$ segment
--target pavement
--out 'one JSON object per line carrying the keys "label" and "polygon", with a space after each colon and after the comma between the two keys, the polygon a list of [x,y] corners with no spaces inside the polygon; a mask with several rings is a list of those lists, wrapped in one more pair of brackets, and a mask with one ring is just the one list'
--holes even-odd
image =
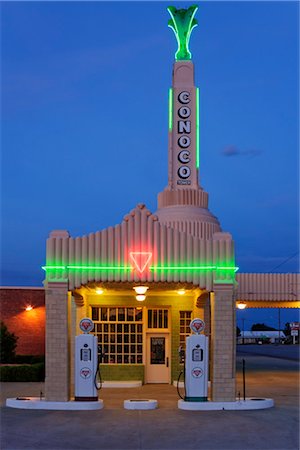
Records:
{"label": "pavement", "polygon": [[[275,401],[275,408],[252,411],[184,411],[177,408],[178,398],[176,388],[170,385],[147,385],[137,388],[107,388],[100,391],[100,396],[104,401],[104,409],[97,411],[54,411],[13,409],[4,406],[6,397],[27,396],[39,396],[44,387],[44,383],[1,383],[1,425],[2,431],[1,450],[45,449],[54,450],[92,449],[97,450],[157,450],[161,449],[242,450],[277,450],[299,449],[299,390],[298,361],[286,358],[282,349],[283,357],[263,356],[239,351],[237,359],[237,391],[242,395],[242,379],[241,375],[242,359],[246,361],[246,397],[272,397]],[[159,409],[146,411],[128,410],[123,409],[123,400],[134,398],[153,398],[158,400]]]}

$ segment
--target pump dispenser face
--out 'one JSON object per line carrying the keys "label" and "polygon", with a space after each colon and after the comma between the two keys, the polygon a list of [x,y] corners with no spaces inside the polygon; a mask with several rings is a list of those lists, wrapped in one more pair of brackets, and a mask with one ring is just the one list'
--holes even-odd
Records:
{"label": "pump dispenser face", "polygon": [[190,325],[191,330],[198,334],[193,334],[187,337],[186,342],[185,376],[185,401],[196,402],[207,401],[208,391],[208,337],[203,334],[199,334],[202,329],[204,329],[205,323],[200,319],[194,319]]}
{"label": "pump dispenser face", "polygon": [[[76,336],[75,341],[75,401],[98,401],[98,395],[96,381],[96,376],[98,368],[98,344],[97,337],[87,332],[83,334]],[[91,322],[90,319],[83,319],[88,320]]]}

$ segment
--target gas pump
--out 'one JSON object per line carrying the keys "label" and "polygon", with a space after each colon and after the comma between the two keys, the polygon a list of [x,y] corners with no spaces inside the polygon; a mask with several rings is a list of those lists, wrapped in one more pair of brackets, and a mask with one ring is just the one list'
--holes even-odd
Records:
{"label": "gas pump", "polygon": [[97,382],[97,375],[100,379],[99,369],[98,352],[98,342],[97,337],[89,333],[94,327],[92,320],[88,318],[85,318],[80,321],[79,327],[84,333],[75,337],[75,401],[98,401],[98,395],[97,391],[101,388],[101,382]]}
{"label": "gas pump", "polygon": [[201,319],[197,318],[191,321],[190,326],[191,330],[195,333],[187,337],[186,342],[185,373],[185,394],[184,401],[196,402],[207,401],[208,389],[208,337],[199,333],[204,330],[205,324]]}

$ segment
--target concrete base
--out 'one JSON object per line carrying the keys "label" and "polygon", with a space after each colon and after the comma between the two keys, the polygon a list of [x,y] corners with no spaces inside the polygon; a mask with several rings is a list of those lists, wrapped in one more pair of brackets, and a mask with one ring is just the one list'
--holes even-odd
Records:
{"label": "concrete base", "polygon": [[270,408],[274,406],[274,400],[269,398],[246,398],[246,400],[238,400],[238,399],[234,402],[214,402],[210,401],[204,402],[189,402],[182,400],[178,400],[178,408],[184,410],[198,411],[219,410],[254,410],[265,409]]}
{"label": "concrete base", "polygon": [[138,381],[106,381],[102,383],[102,388],[130,388],[141,387],[142,385],[142,381],[136,380]]}
{"label": "concrete base", "polygon": [[152,410],[157,408],[158,404],[157,400],[149,399],[131,399],[129,400],[125,400],[124,403],[124,407],[125,409],[136,410]]}
{"label": "concrete base", "polygon": [[37,397],[22,397],[18,398],[8,398],[6,401],[6,406],[14,408],[23,409],[29,409],[52,410],[75,410],[79,411],[86,410],[97,410],[102,409],[104,405],[103,400],[99,399],[98,401],[83,402],[79,401],[57,402],[42,400]]}
{"label": "concrete base", "polygon": [[[177,383],[178,385],[179,388],[184,388],[184,381],[179,381],[179,384],[176,379],[175,381],[174,379],[173,384],[174,385],[172,386],[177,387]],[[211,384],[210,380],[209,382],[208,380],[208,388],[210,388]]]}

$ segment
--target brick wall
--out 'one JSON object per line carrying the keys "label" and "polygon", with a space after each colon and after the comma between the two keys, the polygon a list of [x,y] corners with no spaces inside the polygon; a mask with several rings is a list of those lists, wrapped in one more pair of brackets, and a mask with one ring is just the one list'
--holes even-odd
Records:
{"label": "brick wall", "polygon": [[[17,288],[0,288],[0,305],[1,319],[5,324],[10,332],[12,332],[18,337],[16,353],[22,355],[28,354],[33,355],[41,355],[45,354],[45,294],[43,288]],[[33,309],[29,311],[24,310],[28,305],[32,305]]]}

